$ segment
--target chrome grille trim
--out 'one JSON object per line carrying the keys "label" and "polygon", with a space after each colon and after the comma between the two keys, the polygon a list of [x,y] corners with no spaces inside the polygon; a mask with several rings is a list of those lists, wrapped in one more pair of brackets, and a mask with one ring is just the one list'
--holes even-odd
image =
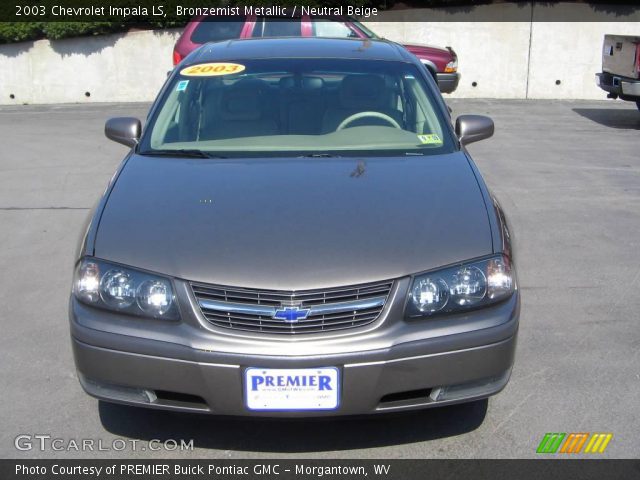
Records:
{"label": "chrome grille trim", "polygon": [[[367,284],[320,290],[296,291],[279,291],[257,290],[218,286],[191,282],[190,286],[202,314],[208,322],[216,326],[230,329],[264,333],[289,334],[318,333],[360,327],[371,323],[379,317],[386,303],[393,286],[393,281],[386,281]],[[276,312],[291,306],[309,311],[305,317],[292,321],[275,318]]]}
{"label": "chrome grille trim", "polygon": [[[384,306],[386,300],[386,296],[380,296],[367,300],[335,303],[313,306],[309,308],[309,316],[316,315],[324,315],[349,311],[356,311],[371,308]],[[249,305],[234,303],[230,303],[201,299],[197,301],[202,309],[253,315],[273,317],[278,309],[275,307],[263,307],[259,305]]]}
{"label": "chrome grille trim", "polygon": [[272,307],[264,307],[257,305],[248,305],[236,303],[213,301],[199,298],[198,303],[200,307],[209,310],[213,310],[225,312],[245,314],[248,315],[267,316],[272,317],[276,313],[276,308]]}

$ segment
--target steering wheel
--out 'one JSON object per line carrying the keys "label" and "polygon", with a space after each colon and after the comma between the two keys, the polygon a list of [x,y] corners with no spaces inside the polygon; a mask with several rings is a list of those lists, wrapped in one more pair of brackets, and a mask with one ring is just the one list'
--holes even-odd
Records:
{"label": "steering wheel", "polygon": [[336,131],[340,131],[353,122],[359,119],[367,117],[371,117],[381,119],[387,122],[397,129],[402,129],[398,122],[390,116],[380,112],[370,111],[364,111],[351,115],[345,119],[340,123],[336,129]]}

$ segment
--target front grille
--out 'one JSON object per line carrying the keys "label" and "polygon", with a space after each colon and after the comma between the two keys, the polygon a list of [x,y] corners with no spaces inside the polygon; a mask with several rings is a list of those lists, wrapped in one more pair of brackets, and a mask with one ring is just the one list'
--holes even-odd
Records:
{"label": "front grille", "polygon": [[213,325],[230,329],[277,334],[298,334],[315,333],[347,329],[364,326],[371,323],[378,318],[388,298],[393,282],[386,281],[359,285],[327,289],[296,291],[259,290],[217,286],[191,282],[191,287],[203,315]]}

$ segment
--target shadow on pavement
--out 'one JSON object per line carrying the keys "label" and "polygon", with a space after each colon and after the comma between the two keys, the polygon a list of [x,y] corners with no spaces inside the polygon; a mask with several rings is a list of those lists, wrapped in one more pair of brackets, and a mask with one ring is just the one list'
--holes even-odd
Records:
{"label": "shadow on pavement", "polygon": [[612,128],[621,129],[633,129],[640,130],[640,112],[636,109],[612,109],[590,108],[574,108],[573,111],[582,116],[601,125]]}
{"label": "shadow on pavement", "polygon": [[193,440],[194,447],[201,448],[243,451],[278,452],[284,453],[347,450],[406,444],[459,435],[475,430],[482,424],[487,411],[488,399],[471,403],[404,413],[337,419],[269,419],[226,417],[180,413],[119,405],[99,401],[99,415],[104,428],[114,435],[142,440]]}

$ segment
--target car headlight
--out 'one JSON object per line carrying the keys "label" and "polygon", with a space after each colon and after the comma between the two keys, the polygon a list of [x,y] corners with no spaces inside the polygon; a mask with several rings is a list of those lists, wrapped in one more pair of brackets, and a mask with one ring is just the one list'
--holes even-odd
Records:
{"label": "car headlight", "polygon": [[445,73],[453,73],[457,72],[458,66],[458,62],[456,57],[455,59],[447,63],[444,70]]}
{"label": "car headlight", "polygon": [[73,287],[73,294],[79,301],[92,306],[134,315],[172,320],[178,320],[179,316],[171,281],[167,278],[92,258],[85,258],[79,264],[76,270]]}
{"label": "car headlight", "polygon": [[515,281],[510,261],[507,257],[501,255],[487,259],[468,263],[416,276],[411,286],[407,303],[406,314],[409,318],[428,316],[440,313],[456,312],[483,306],[503,300],[511,296],[515,289]]}

